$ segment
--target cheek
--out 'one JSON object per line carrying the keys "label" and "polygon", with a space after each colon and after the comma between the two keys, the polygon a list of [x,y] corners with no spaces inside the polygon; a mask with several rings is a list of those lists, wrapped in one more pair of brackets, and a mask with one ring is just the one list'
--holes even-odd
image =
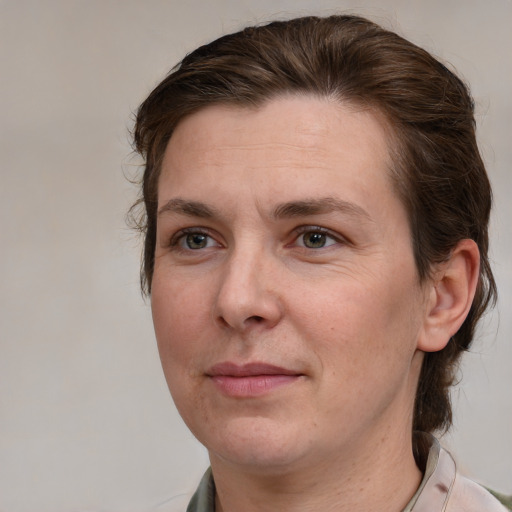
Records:
{"label": "cheek", "polygon": [[198,349],[199,339],[198,333],[205,332],[205,321],[210,318],[206,294],[200,293],[192,286],[170,279],[164,280],[156,273],[152,288],[151,303],[153,320],[161,361],[167,378],[172,366],[172,372],[190,370],[190,365],[195,353]]}
{"label": "cheek", "polygon": [[347,280],[327,289],[322,297],[318,292],[301,296],[311,296],[310,300],[302,302],[302,329],[311,341],[310,345],[322,361],[325,368],[329,368],[331,372],[341,374],[341,367],[347,379],[362,374],[372,375],[382,369],[406,365],[414,352],[420,324],[420,316],[418,306],[419,297],[413,284],[402,282],[397,284],[383,278],[369,282]]}
{"label": "cheek", "polygon": [[180,285],[176,280],[163,282],[157,274],[152,287],[151,303],[153,320],[160,358],[165,378],[173,399],[184,421],[188,424],[190,417],[204,409],[202,404],[203,400],[200,389],[202,360],[208,347],[202,340],[207,331],[205,324],[205,318],[209,319],[210,315],[205,312],[209,309],[203,293],[198,295],[192,287]]}

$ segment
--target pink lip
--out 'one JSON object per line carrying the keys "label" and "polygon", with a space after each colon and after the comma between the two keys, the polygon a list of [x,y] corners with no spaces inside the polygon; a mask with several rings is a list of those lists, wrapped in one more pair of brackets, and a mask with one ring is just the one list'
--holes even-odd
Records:
{"label": "pink lip", "polygon": [[229,362],[225,362],[213,366],[207,373],[219,390],[230,397],[245,398],[260,396],[268,393],[284,385],[289,384],[294,382],[303,375],[296,371],[264,363],[251,363],[243,365],[239,365]]}

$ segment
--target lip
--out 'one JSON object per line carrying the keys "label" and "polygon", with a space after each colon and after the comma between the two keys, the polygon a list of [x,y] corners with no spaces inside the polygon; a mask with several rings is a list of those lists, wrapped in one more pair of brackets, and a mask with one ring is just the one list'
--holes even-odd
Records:
{"label": "lip", "polygon": [[296,382],[303,374],[294,370],[281,367],[266,363],[256,362],[240,365],[230,362],[224,362],[214,365],[207,373],[207,375],[218,389],[225,395],[236,398],[246,398],[262,396],[284,386]]}

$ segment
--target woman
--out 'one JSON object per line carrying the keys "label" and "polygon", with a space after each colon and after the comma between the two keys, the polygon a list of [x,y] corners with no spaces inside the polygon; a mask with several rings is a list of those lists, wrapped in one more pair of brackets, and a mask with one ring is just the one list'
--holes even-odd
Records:
{"label": "woman", "polygon": [[491,189],[475,140],[472,99],[462,82],[424,50],[360,17],[336,16],[327,18],[303,18],[252,28],[219,39],[194,51],[152,92],[136,114],[135,145],[146,161],[142,194],[145,240],[142,281],[151,297],[155,330],[164,372],[176,406],[192,432],[209,450],[211,465],[189,506],[188,511],[314,510],[387,511],[497,511],[505,509],[484,489],[456,474],[454,462],[431,434],[452,424],[448,394],[456,361],[471,342],[477,321],[495,297],[495,285],[487,256]]}

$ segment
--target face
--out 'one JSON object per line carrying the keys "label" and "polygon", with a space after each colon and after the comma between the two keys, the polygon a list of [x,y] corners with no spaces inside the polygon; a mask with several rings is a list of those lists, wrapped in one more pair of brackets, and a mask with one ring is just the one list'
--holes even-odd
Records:
{"label": "face", "polygon": [[384,126],[374,114],[318,98],[277,98],[255,110],[213,105],[181,121],[167,146],[159,182],[157,237],[152,293],[152,308],[156,335],[165,376],[178,409],[192,432],[208,448],[212,459],[257,468],[287,468],[308,465],[372,446],[398,431],[410,432],[413,401],[421,360],[417,348],[424,324],[425,294],[418,282],[406,212],[394,191],[389,176],[389,158]]}

